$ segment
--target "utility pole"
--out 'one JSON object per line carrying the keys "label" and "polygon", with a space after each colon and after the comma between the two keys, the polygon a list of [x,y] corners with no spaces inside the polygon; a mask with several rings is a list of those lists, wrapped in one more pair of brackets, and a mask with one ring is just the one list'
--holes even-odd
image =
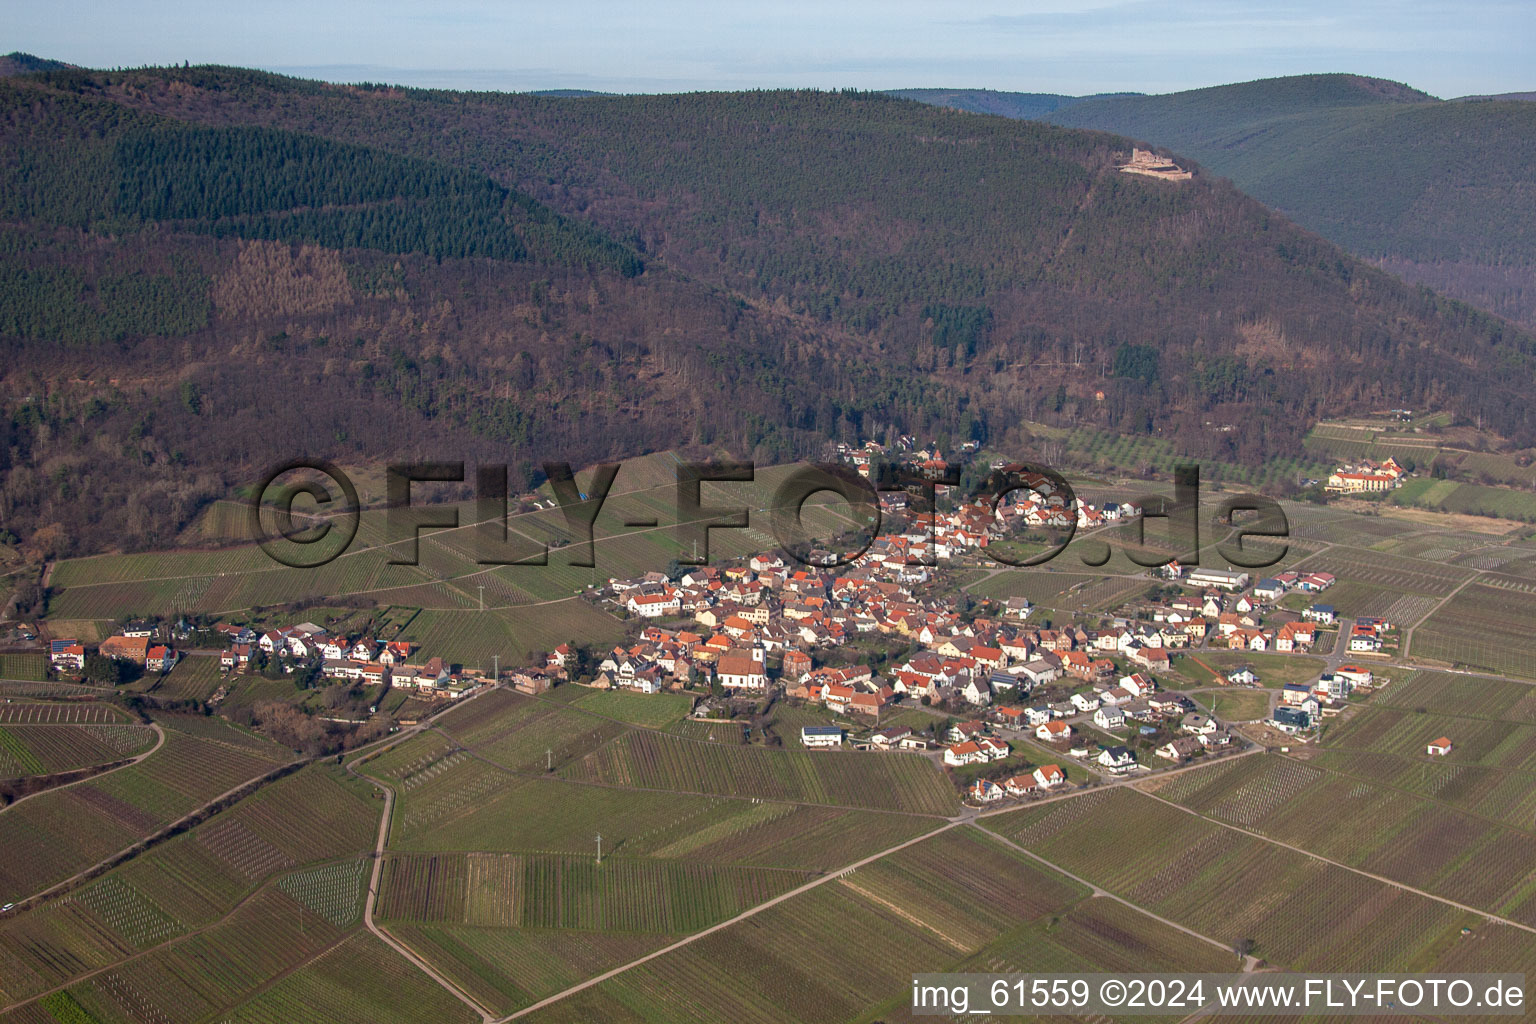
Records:
{"label": "utility pole", "polygon": [[499,654],[493,654],[493,682],[499,682]]}
{"label": "utility pole", "polygon": [[479,597],[479,610],[483,612],[484,608],[484,598],[483,600],[484,584],[478,585]]}
{"label": "utility pole", "polygon": [[552,750],[548,748],[546,750],[546,771],[552,771]]}
{"label": "utility pole", "polygon": [[602,837],[600,833],[596,834],[597,852],[597,863],[600,867],[601,861],[601,849]]}

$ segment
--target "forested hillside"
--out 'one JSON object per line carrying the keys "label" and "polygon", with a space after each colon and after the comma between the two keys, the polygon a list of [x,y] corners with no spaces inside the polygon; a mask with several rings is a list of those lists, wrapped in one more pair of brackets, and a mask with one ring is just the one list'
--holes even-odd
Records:
{"label": "forested hillside", "polygon": [[973,117],[879,94],[795,92],[636,97],[556,97],[331,86],[236,69],[194,68],[125,72],[54,71],[0,82],[0,328],[16,358],[5,368],[4,524],[37,547],[60,551],[165,543],[207,497],[251,480],[256,467],[304,453],[360,462],[400,456],[505,459],[528,483],[542,458],[588,461],[689,444],[767,460],[814,453],[826,439],[914,432],[1029,449],[1025,419],[1172,435],[1186,452],[1252,463],[1294,449],[1313,420],[1351,405],[1443,406],[1519,437],[1533,437],[1531,337],[1359,263],[1212,177],[1177,185],[1117,173],[1125,140],[1037,123]]}
{"label": "forested hillside", "polygon": [[1037,115],[1064,125],[1105,130],[1145,140],[1196,159],[1212,171],[1230,177],[1241,189],[1365,259],[1531,327],[1536,327],[1536,103],[1521,100],[1444,102],[1400,84],[1356,76],[1332,75],[1269,80],[1161,96],[1094,98]]}

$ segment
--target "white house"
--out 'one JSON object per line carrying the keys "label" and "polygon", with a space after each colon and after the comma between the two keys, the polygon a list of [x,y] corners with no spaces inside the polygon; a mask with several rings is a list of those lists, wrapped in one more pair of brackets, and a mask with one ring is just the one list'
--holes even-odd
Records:
{"label": "white house", "polygon": [[1101,702],[1097,697],[1082,693],[1074,693],[1070,699],[1074,706],[1080,711],[1084,713],[1095,711],[1100,708]]}
{"label": "white house", "polygon": [[1061,672],[1057,667],[1042,659],[1037,659],[1027,663],[1020,668],[1019,673],[1030,681],[1033,686],[1048,684],[1060,678]]}
{"label": "white house", "polygon": [[1058,766],[1054,764],[1040,766],[1033,773],[1034,780],[1043,788],[1048,788],[1067,783],[1067,777],[1064,771]]}
{"label": "white house", "polygon": [[1126,720],[1125,712],[1117,707],[1101,707],[1094,713],[1093,720],[1094,724],[1103,729],[1119,729],[1124,727]]}
{"label": "white house", "polygon": [[970,704],[980,706],[990,704],[992,699],[991,685],[985,680],[973,678],[960,689],[961,696]]}
{"label": "white house", "polygon": [[1101,751],[1096,760],[1098,764],[1112,774],[1123,774],[1134,769],[1137,764],[1134,754],[1127,748],[1123,746],[1112,746]]}
{"label": "white house", "polygon": [[767,684],[767,676],[762,650],[755,648],[749,652],[734,651],[719,658],[716,667],[716,677],[721,686],[729,688],[755,690],[763,690]]}
{"label": "white house", "polygon": [[1043,741],[1050,742],[1069,739],[1072,732],[1071,727],[1061,721],[1049,721],[1037,727],[1036,732],[1037,738]]}
{"label": "white house", "polygon": [[1003,787],[987,779],[978,779],[970,789],[970,796],[972,800],[981,803],[993,802],[1004,798],[1006,793]]}
{"label": "white house", "polygon": [[807,748],[828,748],[841,746],[843,739],[843,730],[835,726],[812,726],[802,726],[801,735],[802,745]]}
{"label": "white house", "polygon": [[676,593],[666,594],[659,594],[631,596],[626,604],[629,613],[639,618],[658,618],[678,615],[680,611],[680,601]]}

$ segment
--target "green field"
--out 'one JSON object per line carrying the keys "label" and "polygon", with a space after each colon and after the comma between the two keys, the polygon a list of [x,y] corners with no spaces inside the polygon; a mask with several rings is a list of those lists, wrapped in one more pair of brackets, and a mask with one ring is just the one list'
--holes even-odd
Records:
{"label": "green field", "polygon": [[576,708],[641,726],[653,728],[663,728],[678,721],[688,714],[692,707],[693,698],[684,694],[641,694],[615,690],[593,691],[578,698],[572,705]]}
{"label": "green field", "polygon": [[0,727],[0,779],[65,772],[92,765],[118,761],[149,749],[157,741],[153,731],[146,725],[17,725]]}
{"label": "green field", "polygon": [[1477,582],[1467,586],[1416,627],[1411,640],[1411,652],[1414,656],[1504,675],[1536,679],[1536,635],[1529,627],[1536,613],[1536,595],[1507,587],[1496,587]]}
{"label": "green field", "polygon": [[0,679],[31,681],[42,681],[47,679],[47,660],[43,654],[15,653],[0,654]]}
{"label": "green field", "polygon": [[761,748],[702,743],[667,734],[632,731],[560,771],[563,776],[588,782],[730,796],[759,796],[767,799],[803,801],[932,814],[954,813],[954,793],[928,759],[908,754],[828,751],[772,751]]}
{"label": "green field", "polygon": [[[1227,944],[1252,939],[1255,953],[1273,963],[1303,970],[1345,971],[1424,970],[1433,965],[1462,926],[1477,919],[1445,905],[1226,828],[1123,787],[989,818],[986,826],[1013,839],[1056,864],[1140,905]],[[1251,814],[1259,801],[1282,801],[1258,788],[1233,794],[1233,799],[1249,801]],[[1128,834],[1145,838],[1131,847],[1122,841]],[[1207,774],[1202,770],[1179,777],[1198,780]]]}
{"label": "green field", "polygon": [[[381,805],[353,781],[328,769],[311,768],[274,783],[224,813],[127,861],[102,877],[26,913],[0,920],[0,1002],[27,1000],[58,986],[69,985],[69,999],[91,1009],[99,1021],[138,1020],[192,1008],[204,1013],[229,1006],[359,924],[365,864],[357,855],[370,848]],[[70,985],[75,978],[100,970],[93,980]],[[131,968],[113,966],[138,955]],[[218,970],[193,969],[211,963],[221,964]],[[33,1019],[24,1008],[20,1021]]]}
{"label": "green field", "polygon": [[1395,504],[1444,512],[1487,516],[1524,522],[1536,522],[1536,492],[1446,480],[1415,479],[1391,493],[1389,500]]}
{"label": "green field", "polygon": [[[1279,756],[1234,759],[1206,771],[1186,774],[1158,789],[1158,794],[1219,821],[1246,828],[1420,890],[1530,924],[1536,923],[1536,850],[1527,831],[1500,826],[1433,798]],[[1317,807],[1333,807],[1336,815],[1318,815]]]}
{"label": "green field", "polygon": [[288,754],[267,741],[252,737],[215,720],[201,719],[198,728],[207,731],[206,739],[179,728],[167,728],[165,745],[144,761],[82,783],[43,792],[0,813],[0,844],[8,853],[0,862],[0,902],[12,902],[35,893],[127,847],[215,797],[269,771],[287,759]]}
{"label": "green field", "polygon": [[1195,699],[1209,710],[1222,722],[1245,722],[1261,720],[1269,715],[1271,696],[1266,692],[1233,688],[1217,692],[1208,692],[1197,695]]}
{"label": "green field", "polygon": [[1217,680],[1193,661],[1195,657],[1218,672],[1224,673],[1246,665],[1259,676],[1260,685],[1266,688],[1277,688],[1289,683],[1309,683],[1315,681],[1326,666],[1324,659],[1314,656],[1241,651],[1202,650],[1180,660],[1180,672],[1201,685],[1213,685]]}

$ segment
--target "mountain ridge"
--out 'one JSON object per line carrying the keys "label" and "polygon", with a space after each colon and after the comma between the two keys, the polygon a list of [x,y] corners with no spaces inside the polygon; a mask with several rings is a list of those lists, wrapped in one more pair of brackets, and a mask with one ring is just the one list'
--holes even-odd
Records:
{"label": "mountain ridge", "polygon": [[[238,69],[177,68],[116,72],[56,71],[0,83],[11,228],[0,234],[0,266],[15,297],[48,283],[47,302],[10,302],[13,361],[1,383],[12,438],[12,524],[88,549],[113,529],[132,547],[162,540],[136,506],[167,509],[167,524],[287,445],[347,458],[498,454],[527,485],[550,456],[580,464],[687,444],[771,461],[816,454],[827,440],[911,433],[1030,450],[1029,420],[1169,436],[1192,456],[1252,463],[1297,449],[1308,424],[1342,404],[1439,406],[1519,435],[1536,432],[1536,415],[1517,399],[1536,366],[1536,339],[1357,262],[1202,171],[1178,185],[1118,174],[1127,140],[1040,123],[973,117],[875,93],[785,92],[567,98],[328,85]],[[576,242],[634,252],[637,273],[540,243],[522,204],[484,205],[492,185],[547,208]],[[68,465],[114,495],[96,528],[82,520],[70,477],[39,470]],[[86,422],[122,439],[123,475],[71,447]],[[195,155],[213,183],[190,209],[152,182],[185,180]],[[306,160],[314,176],[290,182],[251,140]],[[440,231],[460,207],[483,219],[456,251]],[[480,251],[497,233],[500,217],[522,247]],[[143,130],[156,140],[125,163],[118,148]],[[435,200],[412,182],[456,182]],[[238,426],[213,427],[211,408]]]}
{"label": "mountain ridge", "polygon": [[1083,99],[1038,114],[1053,124],[1119,133],[1195,160],[1273,208],[1358,255],[1415,283],[1428,285],[1532,329],[1536,323],[1536,106],[1518,99],[1441,100],[1401,83],[1347,73],[1270,79],[1157,95]]}

